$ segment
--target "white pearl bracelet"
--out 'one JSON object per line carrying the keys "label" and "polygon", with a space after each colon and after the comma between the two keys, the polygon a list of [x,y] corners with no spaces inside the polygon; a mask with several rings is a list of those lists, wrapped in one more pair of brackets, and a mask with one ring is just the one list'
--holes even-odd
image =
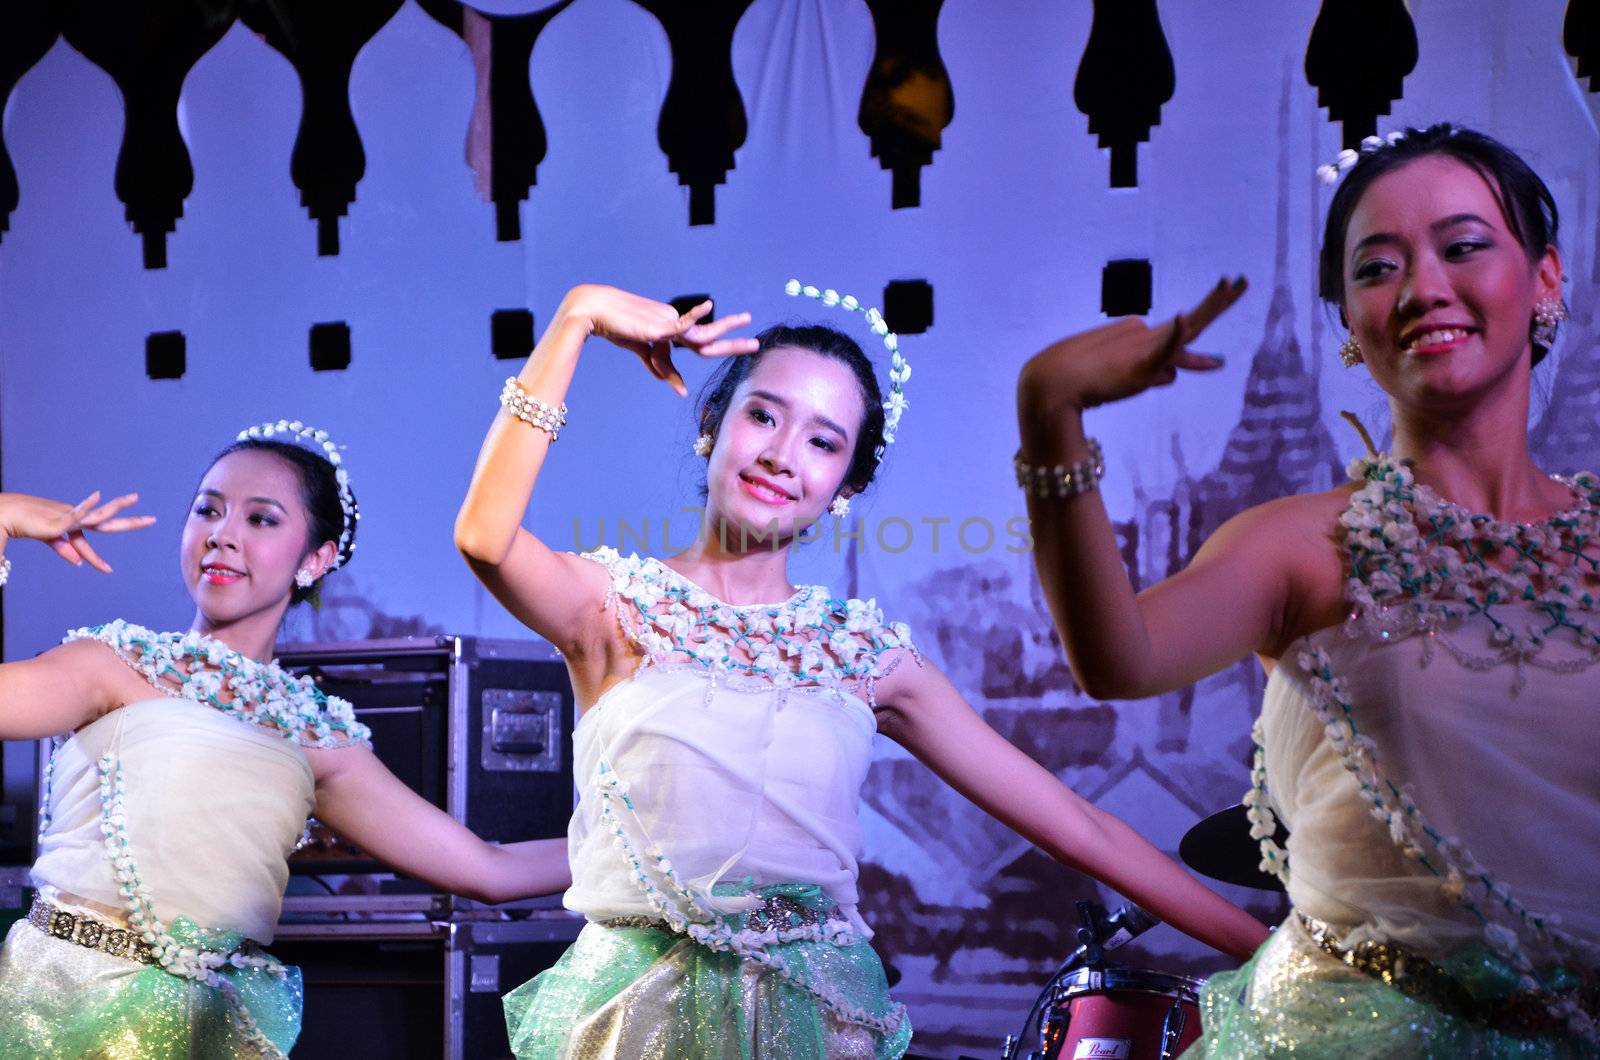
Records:
{"label": "white pearl bracelet", "polygon": [[1027,494],[1043,498],[1066,499],[1096,489],[1105,471],[1103,452],[1098,442],[1088,437],[1089,458],[1070,465],[1034,466],[1024,462],[1020,448],[1013,459],[1017,483]]}
{"label": "white pearl bracelet", "polygon": [[552,443],[557,440],[559,430],[565,426],[568,409],[564,401],[558,408],[545,403],[525,392],[515,377],[509,377],[500,395],[500,403],[505,410],[516,418],[549,434]]}
{"label": "white pearl bracelet", "polygon": [[12,566],[11,562],[8,558],[0,557],[0,587],[2,587],[8,582]]}

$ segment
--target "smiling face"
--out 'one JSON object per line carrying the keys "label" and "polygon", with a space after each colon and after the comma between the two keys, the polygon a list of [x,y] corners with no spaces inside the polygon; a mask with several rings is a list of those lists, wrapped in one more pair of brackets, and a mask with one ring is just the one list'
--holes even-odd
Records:
{"label": "smiling face", "polygon": [[183,529],[180,554],[185,585],[208,625],[220,626],[276,611],[275,622],[288,606],[295,573],[303,567],[319,575],[332,560],[333,545],[308,548],[308,519],[298,472],[288,462],[266,451],[246,449],[229,453],[218,460],[203,477]]}
{"label": "smiling face", "polygon": [[1554,248],[1542,248],[1534,262],[1512,232],[1498,198],[1477,170],[1452,158],[1433,154],[1410,162],[1374,180],[1351,213],[1345,240],[1343,309],[1372,376],[1400,407],[1456,412],[1500,388],[1519,387],[1525,399],[1530,353],[1529,332],[1534,303],[1543,298],[1560,296],[1560,262]]}
{"label": "smiling face", "polygon": [[860,386],[849,367],[836,359],[803,348],[778,347],[766,352],[733,394],[717,432],[707,474],[708,504],[717,517],[760,534],[776,521],[780,537],[786,540],[799,528],[818,520],[840,489],[852,459],[866,409]]}

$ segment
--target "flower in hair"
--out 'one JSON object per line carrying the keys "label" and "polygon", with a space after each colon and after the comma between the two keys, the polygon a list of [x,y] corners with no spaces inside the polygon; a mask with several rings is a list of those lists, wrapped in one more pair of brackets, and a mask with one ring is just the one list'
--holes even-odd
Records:
{"label": "flower in hair", "polygon": [[1367,136],[1360,141],[1359,150],[1342,149],[1336,157],[1334,162],[1318,167],[1316,171],[1318,178],[1323,184],[1331,186],[1337,183],[1342,174],[1357,164],[1362,157],[1386,148],[1395,146],[1406,138],[1406,132],[1402,130],[1394,130],[1384,136]]}
{"label": "flower in hair", "polygon": [[342,526],[335,559],[326,573],[330,573],[345,564],[353,553],[355,546],[353,539],[356,525],[360,517],[359,509],[351,490],[349,473],[344,467],[339,445],[333,442],[326,431],[308,426],[301,421],[280,420],[249,427],[237,435],[236,441],[256,441],[277,440],[274,436],[284,436],[281,440],[298,443],[322,456],[333,469],[342,515]]}
{"label": "flower in hair", "polygon": [[890,330],[880,311],[874,307],[864,307],[854,295],[842,295],[834,289],[821,289],[813,285],[802,285],[798,279],[791,279],[785,286],[785,292],[788,296],[813,298],[826,306],[862,312],[870,329],[882,340],[884,347],[892,354],[889,393],[882,406],[885,414],[882,445],[877,448],[875,455],[881,461],[886,445],[894,443],[901,416],[909,404],[904,394],[904,383],[910,379],[911,367],[899,351],[898,336]]}

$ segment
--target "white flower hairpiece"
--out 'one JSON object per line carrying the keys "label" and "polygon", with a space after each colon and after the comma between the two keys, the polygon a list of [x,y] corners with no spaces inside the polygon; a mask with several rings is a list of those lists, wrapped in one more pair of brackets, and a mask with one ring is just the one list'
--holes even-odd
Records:
{"label": "white flower hairpiece", "polygon": [[909,403],[904,394],[904,384],[911,376],[911,367],[899,351],[898,336],[890,331],[880,311],[873,307],[865,307],[853,295],[840,295],[836,290],[801,284],[799,280],[791,279],[785,286],[785,293],[791,296],[802,296],[818,300],[825,306],[863,312],[869,327],[882,341],[885,348],[891,353],[890,382],[889,393],[883,404],[885,415],[882,444],[877,447],[875,455],[881,462],[887,445],[895,441],[899,421]]}
{"label": "white flower hairpiece", "polygon": [[349,484],[349,475],[340,453],[342,447],[332,441],[326,431],[311,427],[298,420],[279,420],[250,427],[237,435],[237,441],[257,441],[274,440],[274,436],[282,435],[292,442],[307,443],[304,447],[318,450],[333,468],[343,520],[341,532],[337,545],[337,555],[326,573],[330,573],[345,564],[353,553],[355,546],[353,538],[360,513]]}
{"label": "white flower hairpiece", "polygon": [[1395,130],[1383,137],[1377,136],[1364,137],[1359,146],[1359,150],[1345,149],[1340,151],[1334,162],[1318,167],[1317,174],[1322,183],[1330,186],[1336,184],[1343,173],[1353,167],[1362,156],[1371,154],[1386,147],[1394,146],[1406,137],[1404,130]]}

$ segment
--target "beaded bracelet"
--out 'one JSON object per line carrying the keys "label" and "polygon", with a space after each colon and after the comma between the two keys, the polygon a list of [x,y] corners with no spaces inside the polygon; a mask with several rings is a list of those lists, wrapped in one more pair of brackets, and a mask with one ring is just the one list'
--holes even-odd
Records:
{"label": "beaded bracelet", "polygon": [[12,566],[11,562],[8,558],[0,557],[0,587],[3,587],[8,581]]}
{"label": "beaded bracelet", "polygon": [[1088,437],[1089,458],[1070,465],[1034,466],[1024,462],[1020,448],[1013,459],[1017,483],[1027,494],[1043,498],[1067,499],[1095,489],[1105,472],[1103,452],[1098,442]]}
{"label": "beaded bracelet", "polygon": [[525,392],[515,377],[509,377],[500,395],[500,403],[505,410],[516,418],[549,434],[552,443],[557,440],[559,430],[565,426],[568,409],[564,401],[558,408],[545,403]]}

